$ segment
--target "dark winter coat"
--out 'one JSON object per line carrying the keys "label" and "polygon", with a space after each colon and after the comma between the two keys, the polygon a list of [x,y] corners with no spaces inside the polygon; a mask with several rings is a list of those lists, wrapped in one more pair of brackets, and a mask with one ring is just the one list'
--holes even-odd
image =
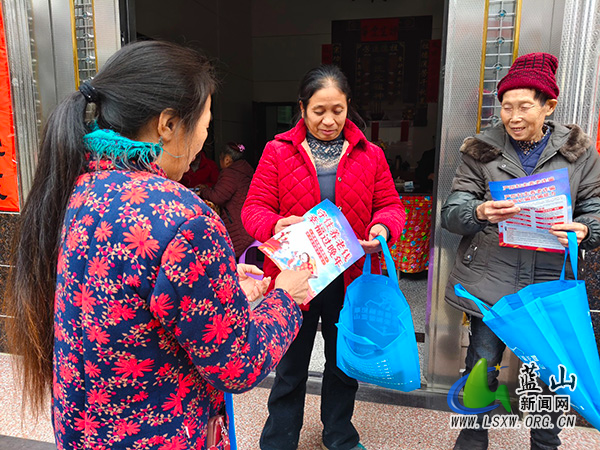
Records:
{"label": "dark winter coat", "polygon": [[234,162],[228,167],[221,171],[217,182],[213,188],[205,188],[200,193],[201,198],[211,201],[221,207],[221,217],[231,238],[235,250],[236,258],[239,258],[246,249],[254,240],[246,231],[242,223],[241,216],[241,211],[247,195],[254,171],[250,164],[244,160],[239,160]]}
{"label": "dark winter coat", "polygon": [[[471,293],[492,306],[502,297],[513,293],[530,284],[558,279],[563,263],[563,254],[504,247],[499,246],[498,225],[478,220],[475,210],[479,204],[492,199],[489,188],[489,181],[503,181],[527,176],[503,126],[500,125],[475,136],[466,138],[460,150],[463,158],[452,184],[452,191],[442,208],[442,226],[451,232],[463,235],[446,289],[446,301],[454,307],[479,317],[481,315],[471,301],[455,296],[454,285],[459,282]],[[600,157],[591,140],[577,125],[565,126],[552,121],[546,121],[552,130],[552,135],[532,174],[542,173],[562,168],[568,168],[574,221],[585,224],[589,230],[588,236],[581,242],[580,249],[591,249],[600,245]],[[568,266],[567,275],[573,276]]]}

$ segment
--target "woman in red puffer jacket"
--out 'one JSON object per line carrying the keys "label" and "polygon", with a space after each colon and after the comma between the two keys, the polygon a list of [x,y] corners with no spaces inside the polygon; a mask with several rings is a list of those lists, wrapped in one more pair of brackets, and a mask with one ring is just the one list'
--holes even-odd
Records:
{"label": "woman in red puffer jacket", "polygon": [[240,257],[247,248],[254,240],[245,230],[240,217],[242,208],[254,173],[252,166],[244,159],[245,145],[229,141],[221,152],[219,160],[221,171],[215,187],[201,187],[198,191],[199,196],[214,203],[220,207],[220,215],[231,238],[234,247],[236,258]]}
{"label": "woman in red puffer jacket", "polygon": [[[347,116],[354,113],[350,107],[350,88],[345,76],[337,66],[321,66],[308,72],[302,80],[299,92],[299,102],[302,118],[293,129],[277,136],[265,147],[242,211],[242,221],[250,235],[262,243],[284,228],[300,221],[303,214],[326,198],[335,203],[348,220],[367,255],[377,253],[382,249],[375,237],[382,234],[388,242],[394,242],[401,233],[405,220],[404,208],[396,191],[386,159],[381,149],[368,141],[359,129]],[[303,419],[304,397],[310,357],[319,319],[325,343],[326,364],[323,379],[321,415],[324,426],[322,448],[334,450],[362,449],[358,433],[351,422],[357,383],[338,369],[336,363],[337,320],[343,303],[345,287],[362,272],[362,258],[312,300],[308,310],[303,311],[304,321],[299,334],[277,367],[276,377],[269,400],[269,417],[262,432],[260,445],[263,450],[296,450]],[[274,263],[267,258],[265,262],[265,276],[274,276],[278,271]]]}

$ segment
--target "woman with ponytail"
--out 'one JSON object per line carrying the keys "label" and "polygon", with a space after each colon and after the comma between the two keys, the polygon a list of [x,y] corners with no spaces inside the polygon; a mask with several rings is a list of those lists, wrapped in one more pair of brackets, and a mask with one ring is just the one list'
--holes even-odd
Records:
{"label": "woman with ponytail", "polygon": [[285,272],[275,280],[276,287],[251,315],[247,301],[263,293],[269,280],[257,282],[245,273],[261,273],[252,266],[236,266],[234,251],[222,221],[196,196],[177,182],[205,143],[210,117],[210,106],[216,83],[209,61],[193,51],[170,43],[150,41],[127,45],[110,58],[94,79],[66,98],[52,113],[43,133],[34,183],[22,211],[3,308],[10,352],[21,357],[15,360],[22,382],[24,402],[36,414],[46,407],[50,395],[57,448],[184,449],[205,449],[208,419],[222,411],[223,391],[240,392],[250,389],[272,370],[297,333],[302,319],[294,299],[302,300],[306,295],[308,272]]}

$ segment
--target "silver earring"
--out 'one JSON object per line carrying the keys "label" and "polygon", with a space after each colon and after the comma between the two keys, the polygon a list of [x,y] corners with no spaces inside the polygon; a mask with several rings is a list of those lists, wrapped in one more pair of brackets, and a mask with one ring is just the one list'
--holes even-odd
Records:
{"label": "silver earring", "polygon": [[183,157],[186,155],[180,155],[178,156],[174,155],[168,151],[164,148],[164,142],[162,136],[159,137],[158,145],[162,150],[162,151],[167,153],[168,154],[172,157],[176,159],[178,159]]}

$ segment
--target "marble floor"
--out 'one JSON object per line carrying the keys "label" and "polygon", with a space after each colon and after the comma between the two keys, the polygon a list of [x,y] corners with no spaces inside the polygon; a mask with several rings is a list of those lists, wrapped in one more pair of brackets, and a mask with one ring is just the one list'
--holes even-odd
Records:
{"label": "marble floor", "polygon": [[[355,408],[354,423],[361,435],[362,443],[370,450],[450,450],[459,431],[449,428],[450,413],[432,410],[358,401]],[[13,384],[9,356],[0,355],[0,416],[0,450],[49,450],[54,448],[52,429],[48,414],[36,422],[25,416],[21,422],[20,411],[20,398]],[[257,388],[249,392],[234,397],[238,450],[257,450],[260,432],[267,416],[266,404],[269,391],[264,388]],[[318,450],[322,428],[319,417],[319,399],[317,395],[308,394],[306,400],[305,419],[298,450]],[[562,450],[587,450],[600,448],[600,433],[591,429],[577,427],[561,432],[563,443]],[[528,436],[526,430],[493,430],[490,434],[490,450],[528,450]]]}
{"label": "marble floor", "polygon": [[[368,385],[360,385],[353,421],[361,436],[362,443],[370,450],[451,450],[459,431],[449,427],[451,413],[439,410],[441,404],[445,404],[445,396],[440,393],[438,400],[424,399],[418,396],[419,390],[411,397],[395,395],[396,391],[387,391]],[[55,448],[49,414],[35,422],[30,416],[20,417],[20,396],[12,381],[11,357],[0,353],[0,450],[49,450]],[[267,401],[272,375],[257,388],[247,393],[234,396],[238,450],[258,450],[260,432],[267,417]],[[319,407],[320,375],[324,364],[322,339],[319,334],[316,341],[311,363],[304,422],[298,450],[318,450],[322,428],[319,416]],[[427,281],[425,277],[401,277],[400,285],[411,307],[416,333],[425,332],[425,318]],[[561,449],[570,450],[600,449],[600,432],[589,428],[578,427],[564,430],[560,435],[563,442]],[[529,437],[526,429],[514,430],[491,430],[489,450],[529,450]],[[419,344],[422,371],[427,355],[423,344]],[[429,409],[413,405],[434,405]],[[426,384],[425,376],[422,372],[422,383]]]}
{"label": "marble floor", "polygon": [[[451,429],[449,425],[451,413],[430,409],[408,407],[390,403],[369,401],[373,396],[366,386],[361,386],[356,404],[353,422],[360,433],[362,443],[370,450],[451,450],[459,430]],[[0,353],[0,450],[49,450],[54,449],[52,428],[49,413],[35,421],[29,416],[20,416],[20,395],[13,382],[10,356]],[[269,388],[259,387],[249,392],[234,397],[238,450],[258,450],[260,432],[268,414],[266,406]],[[302,430],[298,450],[318,450],[322,428],[319,416],[320,397],[310,392],[306,399],[304,426]],[[581,450],[600,449],[600,432],[589,428],[578,427],[562,431],[563,450]],[[527,450],[529,441],[527,429],[515,430],[491,430],[489,450]],[[319,379],[313,379],[311,392],[318,392]]]}

